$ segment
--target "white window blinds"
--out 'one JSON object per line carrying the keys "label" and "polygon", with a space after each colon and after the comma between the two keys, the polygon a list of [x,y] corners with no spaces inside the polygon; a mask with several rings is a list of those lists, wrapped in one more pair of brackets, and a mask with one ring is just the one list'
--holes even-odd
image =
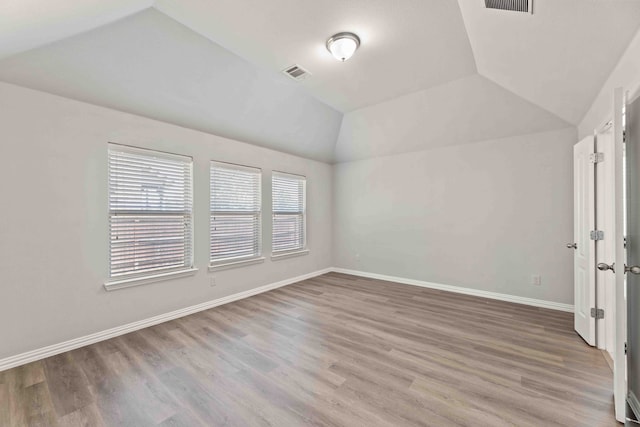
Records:
{"label": "white window blinds", "polygon": [[118,280],[130,277],[148,276],[193,267],[192,198],[192,158],[129,147],[110,143],[108,150],[108,163],[109,243],[109,277]]}
{"label": "white window blinds", "polygon": [[288,174],[277,172],[273,172],[272,181],[272,197],[273,217],[272,240],[272,249],[274,254],[300,250],[304,249],[306,245],[306,238],[305,234],[306,226],[306,178],[302,176]]}
{"label": "white window blinds", "polygon": [[210,264],[214,266],[218,264],[260,257],[261,252],[261,170],[259,169],[224,163],[212,162],[210,168]]}

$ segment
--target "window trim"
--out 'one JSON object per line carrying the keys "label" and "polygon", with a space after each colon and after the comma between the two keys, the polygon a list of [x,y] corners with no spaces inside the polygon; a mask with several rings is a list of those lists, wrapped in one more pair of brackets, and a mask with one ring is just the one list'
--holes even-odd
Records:
{"label": "window trim", "polygon": [[[263,263],[265,259],[263,255],[263,223],[262,225],[263,217],[262,195],[263,183],[263,169],[258,167],[216,160],[210,160],[209,165],[209,254],[208,271],[212,272],[246,266],[254,264]],[[258,233],[257,254],[246,256],[232,257],[215,260],[211,259],[212,232],[211,227],[211,217],[214,213],[211,209],[212,193],[211,173],[212,169],[215,165],[219,165],[219,167],[233,170],[233,169],[257,174],[259,178],[258,188],[259,208],[258,212],[246,213],[247,216],[252,215],[257,215]]]}
{"label": "window trim", "polygon": [[[307,232],[307,177],[304,175],[272,170],[271,183],[272,213],[271,228],[272,226],[271,237],[272,241],[271,248],[271,260],[279,260],[299,256],[305,255],[309,254]],[[303,243],[301,247],[295,249],[275,251],[273,247],[273,226],[276,214],[273,208],[273,178],[278,175],[303,180],[303,208],[302,212],[303,226]],[[293,214],[297,216],[301,214]]]}
{"label": "window trim", "polygon": [[230,259],[229,261],[214,263],[209,265],[208,270],[210,272],[212,272],[241,267],[250,265],[263,263],[265,261],[265,257],[261,255],[257,256],[253,256],[247,257],[233,261]]}
{"label": "window trim", "polygon": [[105,282],[103,286],[108,291],[117,290],[142,285],[179,278],[184,277],[193,276],[198,272],[198,268],[193,267],[188,269],[175,270],[164,273],[145,276],[135,277],[112,281]]}
{"label": "window trim", "polygon": [[271,260],[275,261],[290,258],[307,255],[311,252],[308,248],[304,248],[300,250],[282,251],[271,255]]}
{"label": "window trim", "polygon": [[[109,141],[107,145],[107,176],[106,182],[107,204],[107,231],[106,235],[107,247],[107,278],[103,284],[104,288],[109,291],[157,282],[193,275],[199,270],[195,266],[195,257],[194,187],[193,157],[188,155],[180,154],[149,148],[138,147]],[[146,272],[135,272],[123,274],[115,277],[111,276],[111,253],[110,220],[112,212],[109,206],[110,194],[110,182],[109,152],[113,149],[121,152],[145,155],[153,155],[157,157],[173,160],[179,159],[183,161],[188,160],[190,187],[190,192],[189,196],[191,201],[190,218],[190,232],[189,239],[191,248],[187,265],[178,267],[172,267]]]}

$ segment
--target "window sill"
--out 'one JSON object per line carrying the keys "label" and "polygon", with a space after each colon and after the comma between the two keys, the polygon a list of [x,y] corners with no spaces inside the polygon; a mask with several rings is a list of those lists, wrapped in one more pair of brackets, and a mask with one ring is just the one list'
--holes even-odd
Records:
{"label": "window sill", "polygon": [[210,264],[208,268],[209,272],[213,272],[218,271],[235,268],[256,264],[263,263],[266,259],[263,257],[259,257],[257,258],[253,258],[241,260],[236,261],[222,262],[215,264]]}
{"label": "window sill", "polygon": [[302,249],[304,250],[299,250],[288,252],[273,254],[272,253],[271,260],[278,260],[290,258],[299,256],[308,255],[310,251],[308,250],[310,249]]}
{"label": "window sill", "polygon": [[162,281],[195,275],[198,270],[197,268],[189,268],[191,269],[186,269],[148,276],[124,279],[111,281],[104,283],[104,288],[108,291],[110,291],[137,286]]}

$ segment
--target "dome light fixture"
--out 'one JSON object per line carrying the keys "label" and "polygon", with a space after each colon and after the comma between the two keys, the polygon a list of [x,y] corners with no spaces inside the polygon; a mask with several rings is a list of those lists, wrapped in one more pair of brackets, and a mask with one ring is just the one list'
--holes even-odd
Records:
{"label": "dome light fixture", "polygon": [[337,59],[343,62],[349,59],[353,55],[360,45],[360,39],[356,34],[348,32],[342,32],[332,36],[327,40],[326,45],[329,52]]}

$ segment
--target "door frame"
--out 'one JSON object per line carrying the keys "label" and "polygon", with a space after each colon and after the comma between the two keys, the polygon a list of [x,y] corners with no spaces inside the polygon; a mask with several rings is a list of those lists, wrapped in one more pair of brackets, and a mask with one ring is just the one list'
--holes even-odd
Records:
{"label": "door frame", "polygon": [[[627,314],[625,280],[624,268],[626,261],[625,237],[626,231],[626,189],[624,161],[624,120],[625,96],[623,88],[615,88],[613,95],[613,118],[594,131],[594,135],[605,132],[608,126],[613,134],[613,160],[610,165],[614,179],[614,192],[613,204],[609,206],[613,213],[613,232],[611,236],[613,254],[605,250],[606,254],[597,255],[599,262],[610,264],[614,262],[617,268],[613,276],[614,284],[612,304],[607,304],[615,310],[608,316],[605,310],[605,318],[611,319],[605,328],[605,333],[613,327],[613,336],[604,338],[610,343],[609,338],[613,338],[613,352],[610,352],[614,362],[614,396],[615,416],[618,421],[624,423],[625,419],[627,387],[627,372],[625,348],[627,340]],[[599,281],[597,287],[601,287],[606,281]]]}
{"label": "door frame", "polygon": [[[595,253],[596,263],[610,263],[614,259],[615,253],[615,137],[613,129],[613,121],[610,121],[594,133],[596,152],[603,154],[603,161],[596,163],[595,190],[596,194],[595,199],[596,206],[595,211],[595,229],[604,231],[604,239],[595,242]],[[606,350],[613,360],[615,352],[615,317],[616,309],[615,276],[608,272],[596,270],[596,277],[595,284],[597,308],[603,308],[605,313],[604,318],[596,322],[596,344],[598,349]]]}
{"label": "door frame", "polygon": [[627,374],[625,349],[627,338],[627,330],[626,326],[627,318],[626,296],[624,267],[626,262],[626,251],[624,241],[626,230],[626,206],[625,202],[626,196],[626,186],[624,168],[624,127],[623,111],[625,104],[625,96],[622,88],[616,88],[614,92],[613,115],[614,148],[615,154],[614,164],[615,172],[615,262],[617,267],[615,277],[615,320],[614,389],[615,411],[616,419],[621,422],[625,421],[627,385]]}

